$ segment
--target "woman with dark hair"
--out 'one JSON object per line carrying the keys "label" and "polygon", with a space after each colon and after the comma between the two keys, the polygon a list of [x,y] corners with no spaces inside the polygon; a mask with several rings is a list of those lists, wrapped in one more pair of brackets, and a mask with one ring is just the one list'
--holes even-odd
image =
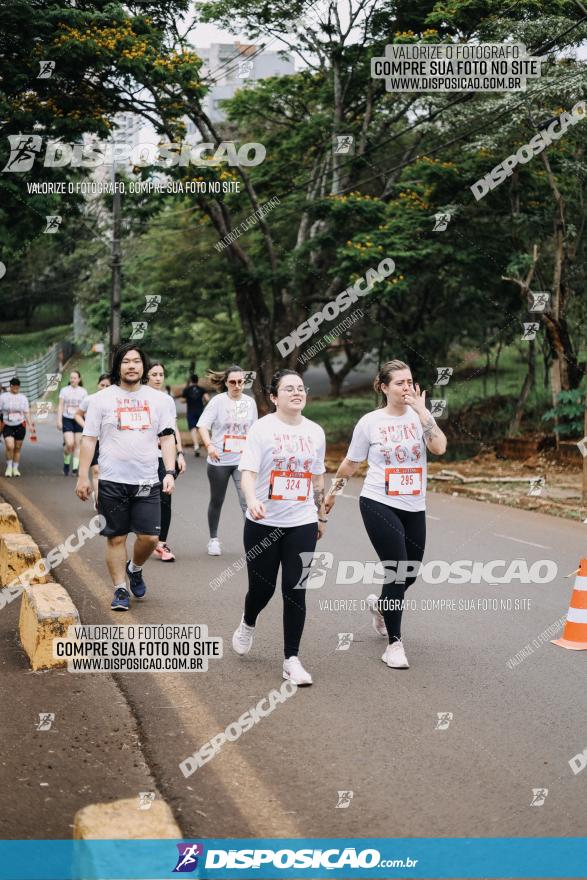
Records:
{"label": "woman with dark hair", "polygon": [[[163,392],[165,385],[165,367],[159,362],[152,362],[148,372],[148,385],[153,388],[164,393],[169,402],[172,415],[175,420],[175,440],[177,452],[177,461],[176,470],[178,475],[183,474],[186,469],[185,457],[182,448],[181,437],[177,427],[176,416],[177,418],[176,407],[173,398],[167,391]],[[167,539],[171,521],[171,494],[161,493],[161,527],[158,543],[153,552],[154,556],[164,562],[175,562],[175,556],[167,543]],[[158,472],[159,479],[162,483],[165,475],[165,467],[160,449]]]}
{"label": "woman with dark hair", "polygon": [[208,508],[208,521],[210,537],[208,548],[208,555],[221,555],[221,546],[218,537],[219,520],[229,480],[233,480],[243,515],[247,508],[241,489],[241,477],[238,467],[249,429],[258,417],[256,404],[253,398],[243,394],[245,379],[241,366],[234,365],[221,372],[208,371],[210,380],[220,391],[207,405],[196,424],[208,453],[207,472],[210,488],[210,500]]}
{"label": "woman with dark hair", "polygon": [[424,554],[426,535],[425,507],[426,485],[426,450],[441,456],[446,450],[446,438],[425,405],[425,394],[413,381],[410,366],[399,360],[392,360],[383,365],[374,382],[374,389],[383,396],[381,407],[363,416],[356,425],[346,457],[339,467],[326,499],[327,513],[332,509],[335,499],[366,458],[369,466],[360,496],[360,510],[367,533],[377,554],[384,565],[386,576],[381,596],[371,595],[366,599],[372,615],[373,627],[380,636],[388,639],[388,645],[381,659],[391,668],[405,668],[409,666],[401,639],[401,624],[405,591],[415,580]]}
{"label": "woman with dark hair", "polygon": [[201,438],[197,426],[198,421],[203,411],[205,405],[209,399],[209,395],[198,385],[199,377],[195,373],[191,375],[188,385],[182,391],[181,396],[186,402],[188,428],[191,434],[194,447],[194,453],[195,457],[200,457],[200,450]]}
{"label": "woman with dark hair", "polygon": [[60,390],[57,417],[57,429],[63,433],[64,450],[63,469],[65,477],[69,475],[71,464],[73,474],[77,476],[79,465],[79,453],[83,428],[76,422],[75,417],[82,401],[89,395],[83,385],[81,374],[76,370],[71,370],[69,384]]}
{"label": "woman with dark hair", "polygon": [[305,583],[309,566],[304,575],[303,560],[311,558],[318,538],[322,536],[326,521],[324,506],[325,436],[322,427],[302,416],[308,394],[302,377],[293,370],[280,370],[273,376],[269,392],[276,411],[256,421],[250,430],[239,467],[247,506],[244,536],[249,583],[242,621],[233,636],[233,650],[242,655],[250,652],[258,616],[274,595],[280,566],[282,575],[284,650],[283,677],[300,686],[312,685],[312,677],[303,667],[298,656],[305,620]]}

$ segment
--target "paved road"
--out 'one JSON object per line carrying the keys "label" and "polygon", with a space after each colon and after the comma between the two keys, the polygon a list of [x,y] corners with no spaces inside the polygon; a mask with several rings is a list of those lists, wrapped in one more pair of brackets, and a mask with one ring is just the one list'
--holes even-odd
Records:
{"label": "paved road", "polygon": [[[441,494],[430,498],[427,559],[553,559],[559,567],[559,577],[547,585],[416,585],[409,591],[420,607],[423,599],[526,599],[531,607],[521,610],[416,611],[405,613],[404,640],[412,669],[394,672],[380,662],[382,647],[365,612],[325,608],[326,600],[362,598],[371,590],[361,585],[337,586],[331,574],[324,587],[311,593],[302,656],[316,683],[299,692],[186,780],[177,764],[281,683],[281,598],[276,596],[259,622],[253,653],[242,659],[231,653],[230,638],[240,616],[247,578],[241,569],[215,591],[209,583],[241,557],[242,519],[231,487],[221,522],[224,556],[207,557],[205,462],[189,457],[189,473],[178,482],[170,541],[179,559],[173,566],[154,562],[147,565],[148,601],[125,616],[124,623],[206,623],[211,634],[225,639],[225,656],[206,673],[123,674],[116,679],[136,718],[145,756],[160,790],[172,806],[187,836],[586,836],[587,771],[574,776],[567,761],[586,747],[585,655],[545,644],[511,671],[505,663],[566,611],[573,581],[565,578],[585,551],[585,525]],[[37,447],[26,446],[21,480],[0,480],[0,492],[22,506],[23,519],[45,551],[90,519],[93,512],[74,497],[74,480],[60,475],[61,449],[57,429],[41,422]],[[101,538],[96,538],[54,572],[70,592],[85,623],[112,623]],[[359,481],[351,481],[348,497],[340,498],[321,546],[339,559],[374,559],[358,512]],[[350,808],[336,808],[338,790],[354,791]],[[339,631],[355,634],[349,651],[337,650]],[[529,806],[536,787],[550,790],[543,806]],[[435,729],[439,712],[453,713],[448,730]],[[83,770],[72,758],[72,785],[83,784]],[[76,681],[77,690],[92,687],[87,674]],[[136,782],[129,779],[129,797],[136,796]],[[106,709],[97,702],[93,709],[99,718]]]}

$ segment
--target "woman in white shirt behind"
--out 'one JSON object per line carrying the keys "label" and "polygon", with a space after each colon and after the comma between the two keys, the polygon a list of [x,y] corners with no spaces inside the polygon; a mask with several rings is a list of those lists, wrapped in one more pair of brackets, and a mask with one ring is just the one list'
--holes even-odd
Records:
{"label": "woman in white shirt behind", "polygon": [[244,535],[249,584],[245,599],[243,619],[233,636],[233,648],[240,655],[250,652],[258,616],[274,595],[280,566],[282,578],[284,645],[283,677],[299,686],[312,685],[312,677],[301,664],[298,654],[305,621],[305,584],[318,537],[322,536],[326,521],[324,507],[325,436],[322,428],[301,415],[306,403],[306,390],[302,377],[292,370],[280,370],[274,374],[269,391],[276,411],[258,420],[250,429],[239,467],[242,474],[242,486],[247,505]]}
{"label": "woman in white shirt behind", "polygon": [[229,481],[233,480],[243,515],[247,507],[241,489],[241,476],[238,468],[248,431],[257,418],[257,408],[254,398],[244,394],[245,376],[241,367],[234,365],[220,373],[210,372],[209,377],[213,384],[222,389],[222,393],[216,394],[207,405],[197,423],[201,438],[207,450],[207,473],[210,486],[210,500],[208,508],[209,541],[208,555],[221,555],[221,546],[218,536],[219,521]]}
{"label": "woman in white shirt behind", "polygon": [[381,659],[391,668],[409,668],[401,638],[401,624],[405,591],[415,580],[424,554],[426,535],[426,450],[441,456],[446,451],[446,438],[425,406],[425,394],[413,381],[410,366],[399,360],[393,360],[383,365],[374,383],[374,389],[382,394],[382,407],[363,416],[356,425],[346,457],[339,467],[326,499],[326,511],[331,512],[336,496],[366,458],[369,466],[360,495],[360,511],[370,540],[385,569],[386,579],[380,598],[371,593],[367,601],[373,617],[373,627],[380,636],[388,639],[388,645]]}

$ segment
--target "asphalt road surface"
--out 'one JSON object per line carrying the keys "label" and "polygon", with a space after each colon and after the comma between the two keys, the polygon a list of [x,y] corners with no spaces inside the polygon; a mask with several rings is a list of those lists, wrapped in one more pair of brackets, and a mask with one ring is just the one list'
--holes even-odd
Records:
{"label": "asphalt road surface", "polygon": [[[568,761],[587,746],[585,682],[587,655],[543,643],[512,669],[505,664],[566,612],[574,578],[565,578],[585,553],[586,525],[447,495],[430,495],[426,560],[553,559],[559,575],[548,584],[415,584],[408,593],[418,609],[405,612],[403,634],[410,670],[390,670],[380,660],[385,644],[373,633],[368,612],[336,606],[335,600],[363,600],[374,588],[360,584],[336,585],[333,571],[340,560],[375,560],[358,511],[359,480],[353,480],[337,503],[319,549],[332,553],[335,563],[322,588],[308,592],[308,615],[300,654],[316,683],[300,690],[186,780],[177,765],[282,683],[282,600],[278,592],[259,620],[253,651],[243,659],[232,652],[231,636],[241,616],[247,571],[232,568],[242,555],[242,519],[231,484],[221,519],[222,558],[206,556],[208,490],[205,461],[188,454],[188,473],[177,481],[169,542],[178,557],[174,565],[151,560],[145,570],[149,598],[123,616],[110,612],[111,589],[103,560],[104,540],[96,536],[52,574],[69,590],[85,624],[176,623],[207,624],[210,635],[224,638],[224,658],[211,661],[207,673],[124,673],[114,679],[134,715],[149,770],[188,837],[367,837],[586,836],[587,771],[574,775]],[[53,424],[39,423],[39,444],[25,444],[21,480],[0,480],[0,491],[20,509],[26,525],[45,552],[95,514],[74,495],[75,479],[63,477],[60,435]],[[468,610],[425,610],[428,599],[481,600],[512,600],[510,608],[475,607]],[[84,784],[84,768],[71,756],[71,785],[75,791]],[[95,674],[78,675],[75,685],[80,699],[90,693]],[[90,711],[107,719],[108,708],[95,698]],[[339,650],[339,633],[353,633],[349,650]],[[63,810],[65,837],[72,819],[59,801],[52,810]],[[337,807],[340,792],[352,792],[349,807]],[[111,796],[120,797],[126,781],[122,772]],[[129,774],[127,797],[137,796],[136,779]],[[230,576],[214,590],[210,584],[228,568]],[[548,789],[548,795],[534,797],[533,789]]]}

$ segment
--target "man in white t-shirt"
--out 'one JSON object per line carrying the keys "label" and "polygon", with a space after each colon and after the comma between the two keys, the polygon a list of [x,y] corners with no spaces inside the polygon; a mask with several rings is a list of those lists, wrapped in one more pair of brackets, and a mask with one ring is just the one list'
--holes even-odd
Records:
{"label": "man in white t-shirt", "polygon": [[[135,598],[142,599],[147,591],[141,568],[157,545],[160,528],[160,492],[172,493],[174,487],[175,459],[174,420],[164,394],[142,383],[148,372],[148,361],[145,352],[128,342],[115,352],[112,368],[112,385],[92,396],[85,418],[76,493],[81,500],[87,500],[91,492],[89,469],[96,445],[99,440],[99,478],[98,511],[104,519],[105,524],[101,532],[108,539],[106,559],[114,587],[112,610],[125,611],[129,608],[130,594],[126,587],[125,572],[130,581],[130,590]],[[166,469],[162,485],[158,481],[158,440]],[[131,531],[136,534],[132,558],[127,563],[126,538]]]}

